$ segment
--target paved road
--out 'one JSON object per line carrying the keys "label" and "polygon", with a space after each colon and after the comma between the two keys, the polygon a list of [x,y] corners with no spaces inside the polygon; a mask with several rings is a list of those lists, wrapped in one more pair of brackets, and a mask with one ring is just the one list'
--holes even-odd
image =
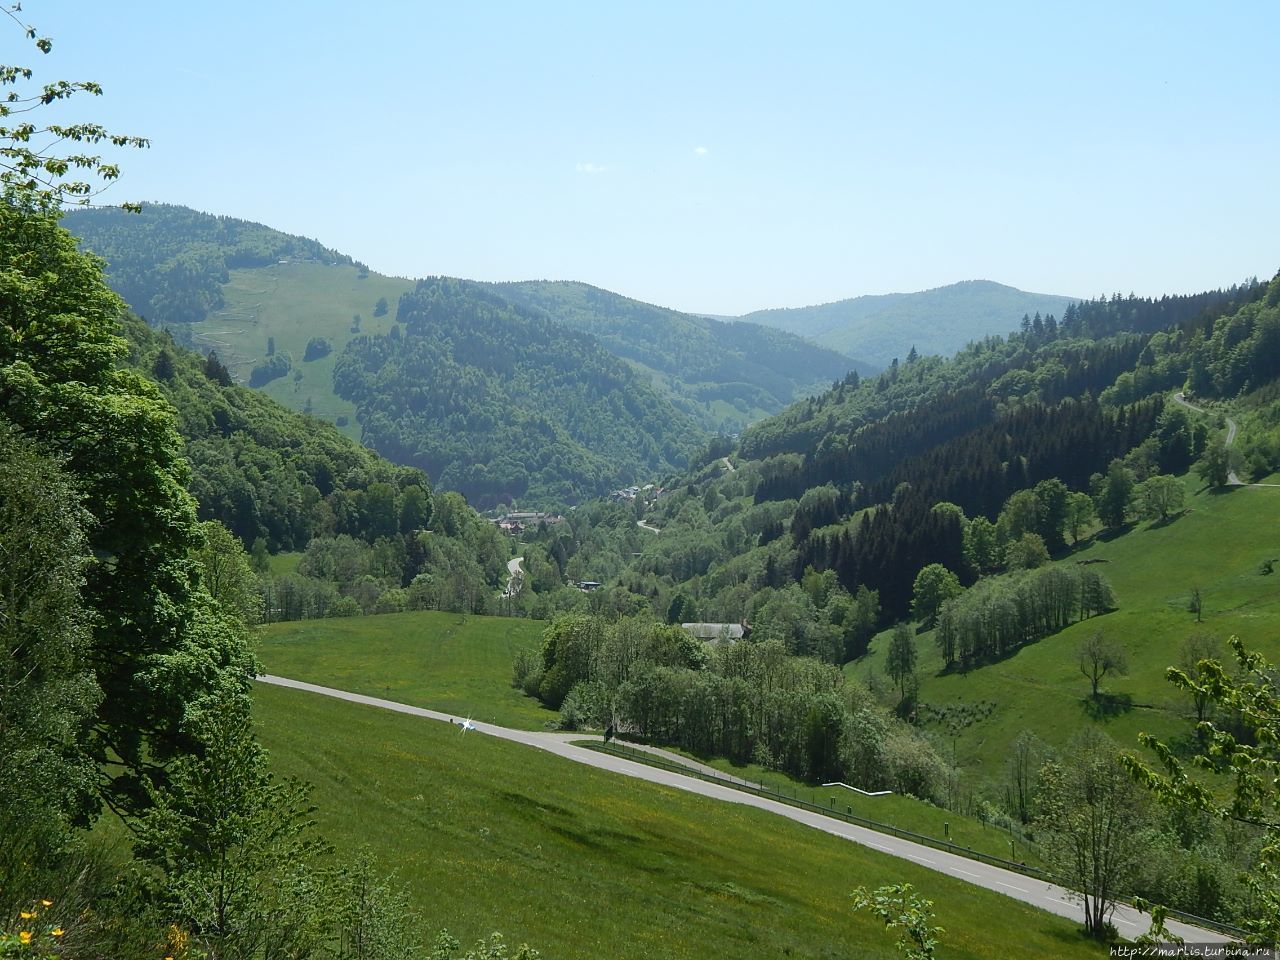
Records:
{"label": "paved road", "polygon": [[654,533],[660,533],[662,529],[651,525],[641,520],[637,520],[636,523],[638,527]]}
{"label": "paved road", "polygon": [[[694,772],[717,778],[722,781],[733,783],[745,788],[756,789],[760,784],[740,778],[676,753],[653,746],[625,741],[614,741],[619,746],[625,749],[639,751],[653,755],[667,762],[683,766]],[[593,739],[588,736],[576,736],[576,740]]]}
{"label": "paved road", "polygon": [[507,583],[501,595],[503,599],[513,598],[519,593],[523,583],[524,572],[522,566],[523,556],[510,559],[507,564],[509,575]]}
{"label": "paved road", "polygon": [[[583,739],[581,734],[517,730],[475,721],[475,731],[540,749],[571,760],[615,773],[720,800],[755,807],[873,849],[914,862],[960,880],[969,882],[1078,922],[1083,914],[1066,889],[1019,874],[858,826],[834,818],[727,787],[573,745],[568,741]],[[257,679],[262,682],[439,721],[453,720],[449,714],[279,677],[263,675]],[[1127,907],[1117,907],[1112,920],[1121,936],[1131,939],[1147,931],[1147,917]],[[1224,935],[1170,920],[1166,927],[1189,942],[1218,943],[1229,940]]]}

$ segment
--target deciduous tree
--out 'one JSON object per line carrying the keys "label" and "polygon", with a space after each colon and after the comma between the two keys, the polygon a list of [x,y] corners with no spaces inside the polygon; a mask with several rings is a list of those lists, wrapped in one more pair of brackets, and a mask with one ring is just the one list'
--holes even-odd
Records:
{"label": "deciduous tree", "polygon": [[[86,96],[99,96],[104,91],[97,82],[58,80],[36,86],[34,69],[23,66],[0,64],[0,90],[8,91],[0,98],[0,189],[7,203],[53,210],[67,203],[88,204],[120,175],[119,165],[105,161],[100,154],[76,150],[106,144],[116,147],[144,148],[150,144],[145,138],[113,134],[97,123],[87,122],[65,124],[48,122],[40,111],[56,103]],[[38,36],[36,29],[20,19],[21,5],[16,3],[0,8],[0,12],[17,24],[40,54],[49,54],[54,46],[49,38]]]}
{"label": "deciduous tree", "polygon": [[1159,474],[1149,478],[1141,483],[1138,488],[1138,498],[1142,515],[1146,518],[1164,521],[1172,514],[1181,510],[1185,501],[1185,488],[1176,478],[1165,474]]}
{"label": "deciduous tree", "polygon": [[1142,794],[1118,759],[1118,749],[1111,739],[1087,729],[1060,760],[1048,761],[1040,771],[1041,786],[1037,800],[1040,809],[1036,823],[1053,870],[1067,881],[1068,888],[1076,892],[1083,908],[1086,931],[1100,940],[1106,936],[1109,916],[1138,863],[1145,842],[1141,832],[1146,818]]}
{"label": "deciduous tree", "polygon": [[1092,521],[1096,515],[1093,499],[1087,494],[1080,492],[1070,492],[1067,497],[1066,514],[1066,528],[1070,531],[1073,544],[1078,543],[1082,532]]}
{"label": "deciduous tree", "polygon": [[914,674],[917,657],[915,643],[909,626],[905,623],[898,623],[892,633],[886,659],[886,671],[899,687],[900,697],[905,699],[907,681]]}
{"label": "deciduous tree", "polygon": [[1230,462],[1230,452],[1221,437],[1215,437],[1205,449],[1201,458],[1197,463],[1195,468],[1197,473],[1208,486],[1215,487],[1225,486],[1228,482],[1231,467]]}
{"label": "deciduous tree", "polygon": [[924,624],[927,629],[936,626],[938,614],[943,604],[959,595],[963,589],[957,576],[941,564],[933,563],[922,568],[915,579],[913,590],[913,615]]}
{"label": "deciduous tree", "polygon": [[1081,643],[1078,654],[1080,672],[1091,682],[1091,697],[1096,700],[1099,695],[1099,686],[1101,681],[1107,674],[1122,675],[1127,673],[1127,659],[1123,649],[1117,642],[1105,636],[1100,630],[1092,634]]}
{"label": "deciduous tree", "polygon": [[37,893],[22,885],[30,870],[47,866],[62,856],[73,825],[92,808],[96,771],[88,756],[85,731],[101,695],[89,663],[91,629],[80,596],[89,545],[82,529],[89,517],[78,507],[78,497],[65,473],[0,418],[0,771],[0,905],[0,914],[15,905],[10,898]]}

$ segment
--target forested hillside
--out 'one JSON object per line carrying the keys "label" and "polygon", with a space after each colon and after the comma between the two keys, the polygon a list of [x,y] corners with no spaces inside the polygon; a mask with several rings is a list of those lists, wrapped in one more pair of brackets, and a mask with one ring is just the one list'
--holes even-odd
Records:
{"label": "forested hillside", "polygon": [[[640,556],[629,562],[604,539],[576,534],[571,544],[552,531],[547,558],[592,580],[615,576],[622,610],[633,596],[663,616],[677,607],[685,620],[777,622],[795,650],[822,650],[833,659],[858,653],[869,635],[864,621],[851,633],[846,605],[862,591],[875,596],[877,625],[909,615],[920,569],[940,563],[964,584],[1009,566],[1005,553],[1028,532],[1053,554],[1097,516],[1112,527],[1133,516],[1139,486],[1154,477],[1180,473],[1215,450],[1205,424],[1167,398],[1184,384],[1199,397],[1247,396],[1242,409],[1255,410],[1256,430],[1239,448],[1252,475],[1263,475],[1278,467],[1274,407],[1264,402],[1276,373],[1274,300],[1280,285],[1248,285],[1195,297],[1094,301],[1071,307],[1061,321],[1051,315],[1006,338],[986,338],[949,359],[911,358],[870,379],[851,375],[834,388],[746,431],[731,461],[715,461],[658,500],[644,518],[662,533],[648,537]],[[826,609],[835,588],[839,609]],[[1174,325],[1152,333],[1158,320]]]}
{"label": "forested hillside", "polygon": [[644,369],[706,428],[725,434],[738,432],[748,424],[780,410],[798,398],[821,391],[850,372],[872,373],[872,366],[769,326],[737,321],[723,322],[650,305],[582,283],[531,281],[485,285],[511,303],[544,311],[552,319],[595,336],[606,349]]}
{"label": "forested hillside", "polygon": [[350,342],[335,366],[335,389],[358,408],[365,442],[390,459],[426,469],[441,487],[460,490],[478,505],[520,501],[573,502],[682,466],[704,437],[692,420],[657,394],[648,379],[598,345],[595,339],[549,321],[544,313],[516,307],[474,283],[442,278],[421,281],[415,291],[401,299],[396,316],[399,326],[383,337],[359,336]]}
{"label": "forested hillside", "polygon": [[744,315],[738,319],[775,327],[800,335],[839,351],[864,360],[883,370],[895,357],[904,360],[913,347],[919,354],[950,356],[970,341],[1014,331],[1022,315],[1062,314],[1073,298],[1052,295],[1029,293],[989,281],[973,280],[921,292],[862,296],[825,304],[798,308],[762,310]]}
{"label": "forested hillside", "polygon": [[146,204],[139,214],[113,208],[72,210],[64,217],[63,226],[79,238],[87,249],[105,259],[107,281],[135,312],[157,327],[198,323],[226,304],[222,289],[229,280],[229,270],[270,265],[284,259],[351,265],[351,258],[304,238],[285,234],[259,224],[230,217],[216,216],[169,204]]}
{"label": "forested hillside", "polygon": [[[250,551],[260,583],[262,616],[270,620],[394,611],[410,608],[486,612],[505,581],[510,542],[454,493],[433,493],[427,475],[417,468],[394,465],[325,423],[283,407],[260,392],[234,384],[215,353],[203,358],[174,344],[167,334],[152,330],[136,317],[125,316],[121,326],[129,347],[126,363],[155,382],[161,395],[174,407],[190,471],[187,487],[197,503],[200,519],[220,522]],[[275,570],[271,555],[283,552],[301,553],[295,571]]]}

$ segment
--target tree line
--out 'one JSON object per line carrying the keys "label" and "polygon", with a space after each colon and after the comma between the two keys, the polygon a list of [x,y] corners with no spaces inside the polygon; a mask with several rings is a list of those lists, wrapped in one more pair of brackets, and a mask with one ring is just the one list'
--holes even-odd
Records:
{"label": "tree line", "polygon": [[566,614],[549,624],[541,653],[521,653],[514,662],[513,684],[560,711],[564,725],[612,726],[634,736],[740,762],[756,762],[810,781],[840,780],[867,789],[889,789],[936,801],[943,799],[950,771],[928,738],[890,715],[864,686],[847,679],[837,667],[814,658],[790,655],[778,640],[704,643],[677,627],[639,616],[610,621],[586,614]]}

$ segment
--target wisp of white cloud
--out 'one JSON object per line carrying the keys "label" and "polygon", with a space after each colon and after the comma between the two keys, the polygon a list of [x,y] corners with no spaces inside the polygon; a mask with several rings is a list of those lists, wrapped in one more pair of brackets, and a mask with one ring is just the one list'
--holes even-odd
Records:
{"label": "wisp of white cloud", "polygon": [[603,165],[590,162],[580,162],[575,165],[575,170],[580,173],[591,174],[596,174],[603,173],[607,168]]}
{"label": "wisp of white cloud", "polygon": [[694,148],[693,152],[696,156],[703,157],[707,156],[709,154],[709,150],[704,146],[698,146]]}

